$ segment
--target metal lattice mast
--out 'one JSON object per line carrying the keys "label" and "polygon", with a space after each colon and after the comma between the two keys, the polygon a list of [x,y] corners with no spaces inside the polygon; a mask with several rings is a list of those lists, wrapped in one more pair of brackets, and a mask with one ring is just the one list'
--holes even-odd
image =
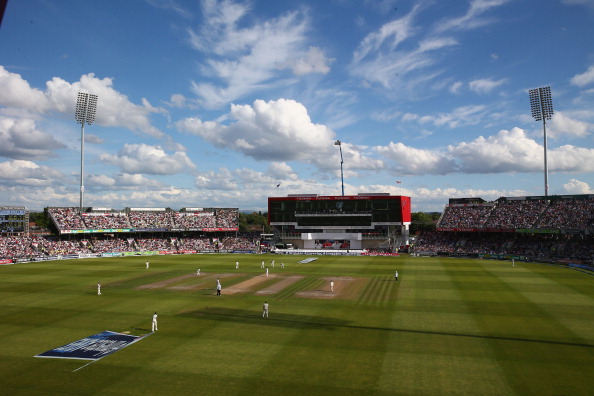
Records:
{"label": "metal lattice mast", "polygon": [[341,144],[343,143],[339,140],[336,140],[334,144],[338,146],[339,146],[341,161],[341,180],[342,192],[342,196],[344,196],[344,186],[343,167],[343,158]]}
{"label": "metal lattice mast", "polygon": [[75,113],[75,118],[77,123],[81,124],[81,160],[80,183],[80,200],[79,211],[82,213],[84,201],[84,128],[85,124],[91,125],[95,119],[97,100],[98,99],[97,95],[79,92],[78,95]]}
{"label": "metal lattice mast", "polygon": [[529,90],[529,95],[531,107],[531,111],[533,118],[537,121],[543,121],[544,153],[544,167],[545,189],[545,196],[548,196],[549,189],[548,178],[547,142],[546,125],[546,120],[551,120],[554,111],[553,110],[552,100],[550,87],[543,87]]}

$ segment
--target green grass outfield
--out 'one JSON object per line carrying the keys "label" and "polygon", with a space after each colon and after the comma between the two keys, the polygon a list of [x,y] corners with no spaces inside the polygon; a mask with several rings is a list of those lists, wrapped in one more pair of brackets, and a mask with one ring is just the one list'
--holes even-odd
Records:
{"label": "green grass outfield", "polygon": [[[322,256],[307,265],[297,263],[308,256],[237,255],[151,256],[148,271],[143,257],[72,260],[0,266],[0,395],[397,395],[594,395],[594,275],[566,268],[536,264],[448,258]],[[159,313],[159,331],[126,348],[86,366],[84,360],[34,358],[38,354],[105,330],[142,335],[149,333],[153,311]],[[268,266],[273,258],[277,264],[266,279],[260,266],[263,258]],[[271,317],[262,319],[262,304],[268,299]],[[222,280],[223,296],[215,296],[216,276]],[[329,279],[335,280],[335,294],[329,292]],[[101,282],[103,295],[97,296],[97,282]],[[400,281],[394,282],[393,273],[398,268]]]}

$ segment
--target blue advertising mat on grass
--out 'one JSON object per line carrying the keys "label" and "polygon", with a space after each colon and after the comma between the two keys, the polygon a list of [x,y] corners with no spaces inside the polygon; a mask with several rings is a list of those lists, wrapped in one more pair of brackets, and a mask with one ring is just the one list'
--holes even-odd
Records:
{"label": "blue advertising mat on grass", "polygon": [[128,346],[144,337],[108,331],[104,331],[59,347],[34,356],[37,357],[73,359],[90,360],[97,360]]}

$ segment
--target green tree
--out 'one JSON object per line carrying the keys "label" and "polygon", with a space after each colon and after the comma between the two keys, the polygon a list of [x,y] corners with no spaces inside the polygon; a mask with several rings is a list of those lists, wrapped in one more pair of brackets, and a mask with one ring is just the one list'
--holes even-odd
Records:
{"label": "green tree", "polygon": [[410,233],[413,234],[419,231],[434,231],[436,228],[436,223],[442,213],[436,212],[415,212],[411,214],[411,220]]}
{"label": "green tree", "polygon": [[48,214],[47,209],[43,211],[45,212],[30,212],[29,217],[30,221],[35,223],[39,228],[44,229],[49,229],[51,225],[51,221]]}
{"label": "green tree", "polygon": [[270,227],[267,221],[267,213],[257,212],[247,213],[240,213],[239,220],[239,231],[256,231],[268,233],[270,232]]}

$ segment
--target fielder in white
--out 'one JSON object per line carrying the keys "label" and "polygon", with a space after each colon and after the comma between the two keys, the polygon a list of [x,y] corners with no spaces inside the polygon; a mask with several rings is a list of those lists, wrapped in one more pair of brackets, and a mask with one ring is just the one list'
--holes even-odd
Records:
{"label": "fielder in white", "polygon": [[236,261],[235,266],[236,269],[240,268],[239,267],[239,263],[240,262]]}
{"label": "fielder in white", "polygon": [[333,294],[334,283],[332,279],[330,282],[330,289]]}
{"label": "fielder in white", "polygon": [[198,268],[196,274],[198,277],[200,274],[200,268]]}
{"label": "fielder in white", "polygon": [[152,320],[152,332],[154,332],[158,330],[157,325],[157,320],[158,316],[156,311],[153,315]]}
{"label": "fielder in white", "polygon": [[267,277],[268,277],[269,271],[267,267],[265,272],[266,276]]}
{"label": "fielder in white", "polygon": [[146,264],[146,269],[149,269],[149,262],[147,259]]}
{"label": "fielder in white", "polygon": [[269,306],[269,305],[265,300],[265,303],[263,305],[263,312],[262,317],[264,317],[268,318]]}
{"label": "fielder in white", "polygon": [[97,285],[97,294],[99,295],[103,294],[101,292],[101,285],[99,282]]}

